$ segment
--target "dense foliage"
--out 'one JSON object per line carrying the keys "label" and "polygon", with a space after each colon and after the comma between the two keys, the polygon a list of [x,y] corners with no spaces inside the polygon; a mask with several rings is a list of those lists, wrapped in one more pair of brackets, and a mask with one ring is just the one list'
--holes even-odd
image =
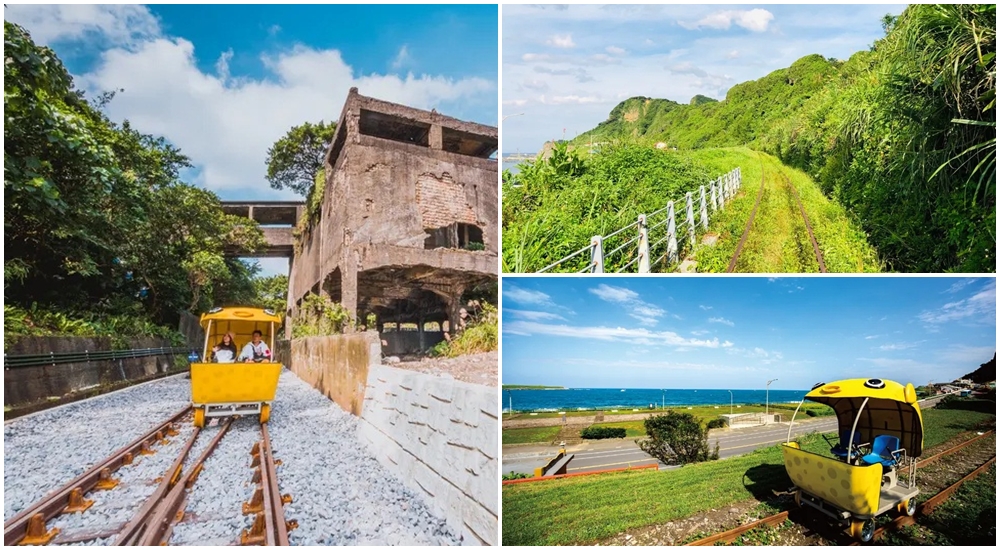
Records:
{"label": "dense foliage", "polygon": [[585,428],[581,432],[581,437],[584,439],[598,439],[621,438],[625,438],[627,434],[626,428],[622,428],[598,426],[590,426]]}
{"label": "dense foliage", "polygon": [[968,5],[912,5],[899,18],[885,18],[886,35],[868,51],[859,52],[845,62],[809,55],[760,79],[732,87],[724,101],[716,103],[693,100],[689,106],[666,100],[632,98],[617,106],[605,122],[574,140],[577,145],[627,139],[650,145],[659,142],[679,149],[743,145],[766,151],[811,175],[826,193],[844,205],[859,222],[889,269],[903,271],[995,272],[996,223],[995,4]]}
{"label": "dense foliage", "polygon": [[[325,294],[308,293],[303,299],[297,316],[292,326],[292,332],[293,338],[334,335],[344,333],[354,329],[365,330],[363,326],[359,325],[349,312],[341,303],[333,301]],[[374,325],[374,317],[369,320],[369,325]]]}
{"label": "dense foliage", "polygon": [[708,432],[692,414],[670,411],[666,414],[647,417],[643,423],[649,439],[638,441],[642,450],[666,464],[686,464],[718,459],[718,444],[714,452],[709,452]]}
{"label": "dense foliage", "polygon": [[469,302],[470,317],[464,326],[460,327],[457,335],[453,337],[446,334],[446,339],[431,349],[431,355],[453,357],[475,353],[483,353],[498,350],[498,311],[496,306],[488,302],[475,301]]}
{"label": "dense foliage", "polygon": [[307,122],[292,128],[268,149],[266,162],[267,170],[266,177],[274,189],[289,189],[303,196],[309,195],[314,181],[323,167],[325,153],[333,139],[337,124],[321,122],[314,124]]}
{"label": "dense foliage", "polygon": [[51,49],[37,46],[23,28],[5,21],[4,118],[4,287],[5,305],[16,307],[25,331],[49,325],[60,315],[86,323],[108,323],[115,319],[133,319],[137,328],[147,322],[175,327],[179,310],[199,311],[221,302],[238,301],[252,295],[252,268],[224,254],[226,248],[252,250],[264,243],[262,234],[253,221],[224,214],[214,193],[182,183],[178,172],[189,165],[188,159],[165,139],[143,134],[128,123],[114,124],[99,110],[114,94],[104,94],[93,104],[74,86],[71,76]]}

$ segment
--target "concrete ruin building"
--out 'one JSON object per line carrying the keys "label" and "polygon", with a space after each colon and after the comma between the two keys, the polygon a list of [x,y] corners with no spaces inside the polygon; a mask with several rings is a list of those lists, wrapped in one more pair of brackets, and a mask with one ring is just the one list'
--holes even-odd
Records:
{"label": "concrete ruin building", "polygon": [[[319,292],[342,304],[355,317],[375,313],[387,354],[409,353],[429,348],[444,338],[445,324],[453,332],[459,321],[464,291],[498,280],[498,165],[492,157],[498,147],[497,128],[469,122],[360,95],[355,87],[350,89],[325,160],[325,186],[320,215],[303,231],[291,262],[286,330],[289,337],[304,296]],[[416,330],[400,331],[402,324],[416,325]],[[427,323],[439,330],[424,331]]]}

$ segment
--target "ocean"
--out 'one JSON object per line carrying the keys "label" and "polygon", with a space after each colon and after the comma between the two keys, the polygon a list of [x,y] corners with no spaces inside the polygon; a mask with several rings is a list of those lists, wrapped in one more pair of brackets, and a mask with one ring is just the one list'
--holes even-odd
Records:
{"label": "ocean", "polygon": [[[512,399],[514,411],[527,412],[571,411],[581,410],[648,409],[651,404],[655,407],[665,406],[730,405],[730,392],[724,389],[701,389],[697,390],[679,389],[623,389],[575,388],[563,390],[504,390],[502,398],[503,412],[509,412]],[[765,389],[755,390],[732,390],[733,404],[765,404]],[[798,403],[809,390],[769,390],[770,403]]]}

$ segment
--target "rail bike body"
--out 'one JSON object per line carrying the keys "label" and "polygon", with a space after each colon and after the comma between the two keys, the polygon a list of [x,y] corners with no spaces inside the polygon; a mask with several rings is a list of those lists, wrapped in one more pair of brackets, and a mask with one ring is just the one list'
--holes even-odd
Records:
{"label": "rail bike body", "polygon": [[281,321],[279,317],[269,310],[241,307],[213,308],[201,316],[201,325],[205,331],[206,337],[201,362],[191,363],[191,397],[194,410],[194,426],[203,427],[207,418],[235,415],[259,415],[260,424],[266,423],[269,418],[271,404],[274,398],[282,365],[273,361],[273,357],[263,362],[209,362],[212,348],[228,333],[233,333],[237,350],[250,341],[255,330],[261,331],[263,341],[273,350],[275,332]]}
{"label": "rail bike body", "polygon": [[851,535],[864,542],[871,540],[875,530],[874,517],[893,511],[912,516],[916,509],[916,458],[922,453],[923,433],[922,418],[914,387],[880,379],[852,379],[816,385],[803,399],[825,404],[834,409],[838,422],[838,438],[831,443],[830,455],[818,454],[801,449],[797,443],[790,441],[791,422],[788,439],[782,446],[785,469],[795,486],[795,501],[800,506],[809,506],[849,526]]}

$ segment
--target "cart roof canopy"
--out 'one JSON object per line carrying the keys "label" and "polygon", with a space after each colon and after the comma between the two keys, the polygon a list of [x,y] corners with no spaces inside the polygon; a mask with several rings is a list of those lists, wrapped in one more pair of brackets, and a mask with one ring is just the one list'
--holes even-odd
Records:
{"label": "cart roof canopy", "polygon": [[254,323],[258,322],[265,323],[273,322],[279,324],[281,323],[281,318],[272,311],[264,309],[244,307],[227,307],[223,308],[214,308],[201,316],[200,323],[203,328],[206,328],[209,320],[244,321]]}
{"label": "cart roof canopy", "polygon": [[891,435],[899,438],[901,447],[905,449],[909,456],[916,457],[922,453],[922,418],[913,384],[903,385],[894,381],[879,379],[850,379],[816,385],[804,398],[833,407],[837,415],[839,430],[851,430],[863,402],[868,399],[858,420],[857,429],[863,442],[872,442],[877,435]]}

